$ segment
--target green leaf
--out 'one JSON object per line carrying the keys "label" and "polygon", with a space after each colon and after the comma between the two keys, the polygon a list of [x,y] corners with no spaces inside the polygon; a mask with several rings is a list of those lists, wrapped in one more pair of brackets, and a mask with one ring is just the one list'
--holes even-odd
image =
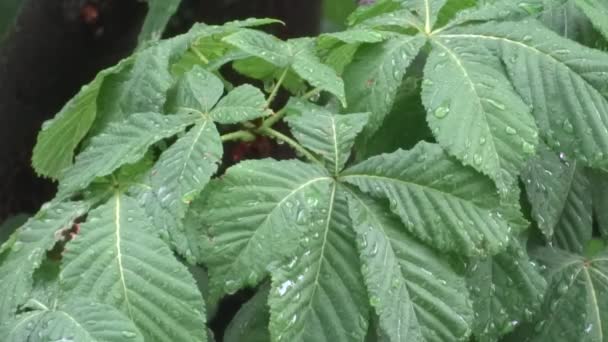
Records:
{"label": "green leaf", "polygon": [[604,170],[594,170],[587,173],[590,179],[593,199],[592,198],[593,207],[600,232],[605,239],[608,238],[608,173]]}
{"label": "green leaf", "polygon": [[183,255],[187,255],[189,250],[179,247],[185,245],[182,241],[187,239],[182,223],[190,203],[208,183],[212,175],[216,172],[223,153],[223,148],[220,136],[214,124],[209,120],[203,120],[191,129],[187,134],[180,138],[169,148],[163,152],[149,174],[147,183],[151,188],[140,195],[140,201],[152,219],[155,227],[167,232],[170,241],[175,244],[176,250]]}
{"label": "green leaf", "polygon": [[409,232],[423,241],[442,251],[459,253],[469,256],[495,254],[505,249],[510,240],[512,229],[519,230],[523,227],[514,223],[514,217],[520,217],[521,213],[513,212],[513,208],[502,203],[491,181],[447,156],[438,145],[422,142],[409,151],[399,150],[393,153],[373,157],[344,171],[339,179],[358,186],[365,192],[377,197],[384,197],[390,200],[390,209],[400,217]]}
{"label": "green leaf", "polygon": [[499,337],[512,330],[523,322],[530,321],[540,308],[547,284],[539,272],[538,267],[528,257],[523,246],[518,241],[513,241],[506,251],[486,259],[474,261],[470,268],[468,283],[473,299],[476,318],[474,328],[474,332],[480,342],[489,341],[495,341]]}
{"label": "green leaf", "polygon": [[54,118],[44,123],[37,139],[32,158],[32,164],[37,173],[56,179],[60,177],[63,170],[71,165],[74,157],[74,151],[91,127],[97,115],[97,99],[102,85],[106,78],[119,73],[133,63],[133,57],[124,60],[115,66],[100,72],[92,82],[84,86],[77,95],[70,100]]}
{"label": "green leaf", "polygon": [[531,106],[542,137],[554,148],[580,160],[586,165],[595,166],[605,165],[608,160],[608,103],[605,85],[608,80],[608,59],[605,53],[587,48],[567,39],[560,37],[533,21],[524,21],[517,23],[491,23],[470,27],[456,33],[441,35],[447,39],[483,44],[500,53],[512,82],[520,95]]}
{"label": "green leaf", "polygon": [[64,298],[78,297],[87,298],[114,306],[128,316],[144,334],[146,341],[206,341],[204,303],[195,283],[187,269],[175,259],[172,252],[156,234],[145,213],[131,197],[117,194],[106,203],[90,212],[86,222],[81,225],[81,231],[78,238],[69,243],[63,259],[64,265],[60,278]]}
{"label": "green leaf", "polygon": [[329,20],[333,26],[342,27],[345,23],[347,18],[357,7],[357,0],[324,0],[322,7],[323,16],[325,20]]}
{"label": "green leaf", "polygon": [[295,39],[288,42],[284,42],[270,35],[258,31],[250,30],[242,30],[223,39],[225,41],[254,56],[266,61],[278,68],[285,69],[290,68],[303,79],[313,86],[329,92],[334,95],[345,105],[344,86],[342,81],[331,67],[321,63],[319,59],[315,54],[314,39],[306,38]]}
{"label": "green leaf", "polygon": [[213,298],[225,293],[232,293],[245,286],[255,286],[267,273],[267,266],[272,262],[292,255],[296,252],[293,243],[309,231],[311,223],[316,216],[321,215],[319,208],[325,208],[325,195],[332,180],[326,170],[314,165],[310,165],[296,160],[284,161],[261,160],[263,161],[245,161],[229,169],[221,179],[210,184],[202,195],[207,200],[201,215],[205,221],[211,243],[207,264],[210,270],[210,291]]}
{"label": "green leaf", "polygon": [[251,342],[267,342],[271,340],[268,328],[270,314],[267,303],[268,298],[269,286],[264,285],[260,288],[254,297],[244,304],[230,323],[226,329],[223,342],[240,342],[244,341]]}
{"label": "green leaf", "polygon": [[203,113],[209,113],[216,104],[224,92],[224,86],[221,80],[216,76],[199,66],[195,66],[183,75],[177,84],[171,95],[167,106],[171,111],[176,112],[181,109],[193,109]]}
{"label": "green leaf", "polygon": [[549,285],[541,313],[542,319],[535,328],[537,335],[534,341],[544,342],[563,341],[603,341],[608,331],[608,316],[608,296],[604,295],[608,292],[608,255],[606,251],[593,258],[586,260],[580,256],[571,254],[559,250],[545,249],[539,253],[539,257],[549,263]]}
{"label": "green leaf", "polygon": [[371,302],[380,318],[380,326],[392,341],[457,341],[467,339],[472,327],[473,313],[463,277],[455,272],[440,254],[410,237],[399,220],[391,214],[389,209],[378,202],[352,191],[349,200],[350,213],[358,237],[364,277],[370,297]]}
{"label": "green leaf", "polygon": [[598,0],[575,0],[576,5],[587,15],[593,24],[604,36],[604,37],[608,38],[608,3]]}
{"label": "green leaf", "polygon": [[39,310],[31,311],[21,314],[12,320],[0,325],[0,334],[4,340],[13,342],[24,341],[73,341],[92,342],[96,341],[113,342],[121,342],[126,340],[136,342],[143,342],[144,338],[135,325],[124,315],[111,306],[97,303],[79,300],[70,302],[57,308],[43,307]]}
{"label": "green leaf", "polygon": [[404,3],[415,11],[416,11],[419,16],[424,23],[424,28],[425,32],[430,33],[434,27],[436,21],[439,13],[443,6],[446,4],[447,0],[405,0]]}
{"label": "green leaf", "polygon": [[380,15],[387,13],[393,12],[402,7],[401,3],[397,1],[393,0],[376,0],[372,4],[359,6],[348,18],[348,25],[353,26],[361,22]]}
{"label": "green leaf", "polygon": [[224,124],[232,124],[255,119],[267,115],[266,104],[266,100],[264,94],[257,88],[248,84],[246,84],[235,88],[231,91],[223,98],[219,102],[210,114],[214,121]]}
{"label": "green leaf", "polygon": [[[466,9],[457,13],[453,20],[448,23],[442,30],[459,25],[474,22],[482,22],[504,20],[518,20],[538,14],[543,10],[543,0],[531,0],[524,2],[517,0],[503,0],[501,1],[489,1],[483,4],[479,4],[475,7]],[[455,3],[460,1],[452,0]]]}
{"label": "green leaf", "polygon": [[371,112],[369,123],[362,134],[364,140],[369,139],[374,132],[380,127],[384,119],[393,106],[397,92],[407,68],[416,56],[421,48],[425,43],[425,38],[421,36],[411,37],[402,36],[388,40],[382,43],[362,46],[356,54],[353,62],[344,71],[344,81],[348,106],[346,112]]}
{"label": "green leaf", "polygon": [[327,44],[328,45],[334,43],[338,41],[348,44],[363,43],[376,43],[381,42],[386,39],[386,35],[379,31],[362,28],[355,28],[344,31],[329,33],[322,34],[318,39],[318,44],[322,46]]}
{"label": "green leaf", "polygon": [[176,12],[182,0],[147,0],[148,4],[148,11],[141,31],[139,35],[138,40],[140,45],[147,42],[159,40],[172,15]]}
{"label": "green leaf", "polygon": [[356,137],[363,129],[367,122],[369,115],[365,113],[363,114],[357,114],[335,115],[321,107],[299,100],[291,100],[288,108],[297,110],[300,115],[292,115],[286,118],[293,134],[302,145],[323,158],[329,171],[336,175],[340,172],[350,157],[350,153]]}
{"label": "green leaf", "polygon": [[402,32],[405,29],[414,28],[419,31],[424,31],[424,23],[410,11],[405,9],[402,9],[397,11],[379,15],[361,22],[361,23],[354,27],[363,28]]}
{"label": "green leaf", "polygon": [[122,165],[136,162],[144,156],[150,146],[164,138],[170,137],[182,131],[196,121],[197,117],[192,115],[163,115],[155,113],[139,113],[130,116],[122,122],[112,123],[108,128],[107,132],[94,137],[87,149],[78,155],[74,164],[63,174],[58,191],[64,194],[86,188],[95,178],[109,175]]}
{"label": "green leaf", "polygon": [[292,63],[288,44],[273,36],[256,30],[242,30],[224,38],[225,41],[252,55],[260,58],[278,67],[286,68]]}
{"label": "green leaf", "polygon": [[0,293],[6,294],[0,297],[0,322],[4,322],[16,314],[17,307],[25,302],[32,288],[32,279],[34,272],[40,265],[46,256],[46,252],[52,248],[61,237],[61,231],[71,227],[75,219],[86,213],[88,206],[81,202],[70,202],[66,203],[52,203],[42,207],[40,212],[19,229],[15,236],[15,240],[0,265]]}
{"label": "green leaf", "polygon": [[538,139],[537,129],[528,107],[521,99],[503,73],[500,60],[483,47],[470,45],[466,40],[433,39],[433,49],[425,67],[422,95],[422,99],[428,112],[427,120],[439,144],[465,164],[493,178],[501,192],[506,192],[511,188],[527,159],[534,154]]}
{"label": "green leaf", "polygon": [[522,176],[530,203],[532,207],[532,215],[548,241],[554,240],[560,248],[581,253],[592,235],[592,195],[589,181],[584,171],[576,161],[570,162],[561,159],[558,155],[541,143],[538,156],[531,160]]}
{"label": "green leaf", "polygon": [[349,216],[345,193],[334,183],[331,189],[323,194],[329,198],[323,203],[329,206],[319,208],[325,216],[314,223],[310,233],[302,242],[305,252],[297,256],[272,271],[272,286],[269,297],[271,317],[270,322],[271,335],[274,341],[346,342],[363,341],[367,331],[368,309],[365,287],[361,278],[360,268],[354,233]]}

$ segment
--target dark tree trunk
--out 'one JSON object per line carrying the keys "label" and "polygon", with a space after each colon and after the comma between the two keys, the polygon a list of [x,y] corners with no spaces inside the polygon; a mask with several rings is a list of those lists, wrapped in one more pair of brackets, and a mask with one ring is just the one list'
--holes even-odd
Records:
{"label": "dark tree trunk", "polygon": [[[84,18],[80,8],[87,0],[29,0],[23,9],[15,29],[0,47],[0,223],[7,217],[21,212],[32,213],[53,196],[55,188],[51,182],[37,178],[30,166],[31,153],[37,133],[42,123],[56,114],[69,99],[100,70],[114,64],[122,58],[130,54],[135,46],[138,32],[145,14],[145,4],[137,0],[90,0],[100,6],[100,16],[92,24],[90,18]],[[282,37],[313,35],[318,31],[320,0],[184,0],[180,13],[173,19],[170,31],[174,33],[186,30],[194,20],[217,24],[230,20],[251,17],[270,17],[282,19],[288,24],[275,30]]]}

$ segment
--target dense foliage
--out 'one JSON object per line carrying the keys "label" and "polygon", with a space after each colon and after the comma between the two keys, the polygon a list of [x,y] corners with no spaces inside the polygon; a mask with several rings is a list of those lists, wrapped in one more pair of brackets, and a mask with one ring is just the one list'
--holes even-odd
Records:
{"label": "dense foliage", "polygon": [[[238,313],[223,336],[225,341],[603,341],[608,332],[608,195],[608,54],[602,51],[608,36],[608,6],[601,0],[518,1],[384,0],[355,9],[345,31],[283,41],[255,28],[277,22],[258,18],[216,26],[197,25],[184,35],[155,43],[100,74],[41,129],[33,160],[36,171],[59,181],[59,194],[0,247],[0,335],[11,341],[207,341],[215,339],[204,327],[222,298],[248,287],[258,292]],[[297,158],[244,160],[231,167],[223,156],[228,142],[252,143],[263,136],[292,147]],[[282,93],[291,95],[284,106]]]}

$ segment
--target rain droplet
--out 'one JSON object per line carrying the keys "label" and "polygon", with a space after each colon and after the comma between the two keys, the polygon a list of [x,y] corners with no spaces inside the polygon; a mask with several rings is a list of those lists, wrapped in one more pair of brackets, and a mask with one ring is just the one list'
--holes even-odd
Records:
{"label": "rain droplet", "polygon": [[574,128],[570,121],[567,119],[563,121],[562,128],[563,128],[565,132],[569,133],[573,133],[574,132]]}
{"label": "rain droplet", "polygon": [[448,107],[446,107],[440,106],[442,107],[438,107],[434,112],[434,116],[440,119],[444,118],[449,114],[450,110]]}
{"label": "rain droplet", "polygon": [[517,134],[517,130],[512,127],[508,126],[505,128],[505,132],[509,135],[515,135]]}

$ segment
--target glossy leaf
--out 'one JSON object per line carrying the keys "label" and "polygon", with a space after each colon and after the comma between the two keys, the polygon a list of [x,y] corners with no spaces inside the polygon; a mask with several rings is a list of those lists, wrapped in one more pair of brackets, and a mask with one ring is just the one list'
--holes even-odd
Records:
{"label": "glossy leaf", "polygon": [[438,253],[417,241],[409,236],[399,219],[392,215],[388,207],[364,195],[351,191],[349,198],[350,213],[358,237],[363,273],[372,305],[379,316],[379,324],[391,341],[455,341],[467,338],[472,328],[473,314],[472,305],[468,298],[464,277],[456,272]]}
{"label": "glossy leaf", "polygon": [[445,154],[439,146],[422,142],[409,151],[399,150],[393,153],[373,157],[344,171],[340,178],[344,181],[355,185],[368,194],[389,199],[391,204],[390,209],[399,216],[409,232],[423,241],[440,250],[464,254],[468,256],[494,254],[505,249],[510,240],[512,231],[523,228],[511,223],[510,218],[521,214],[511,212],[512,208],[503,205],[492,183],[469,167],[465,167]]}

